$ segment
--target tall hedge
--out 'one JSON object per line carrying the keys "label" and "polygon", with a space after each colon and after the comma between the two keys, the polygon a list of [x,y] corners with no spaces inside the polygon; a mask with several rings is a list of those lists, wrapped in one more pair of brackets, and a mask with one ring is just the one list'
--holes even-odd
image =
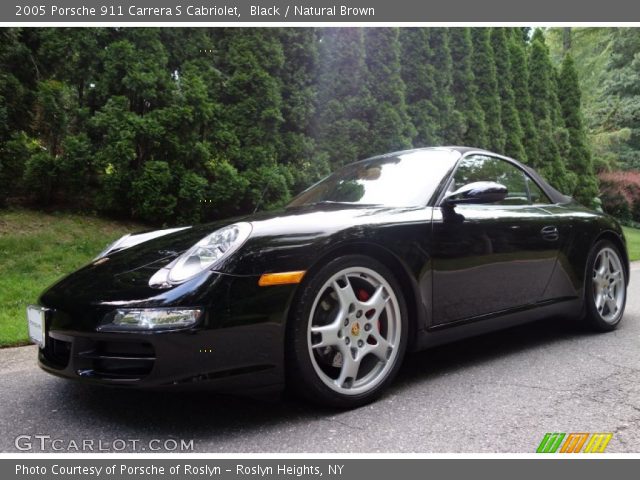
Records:
{"label": "tall hedge", "polygon": [[460,139],[451,140],[455,143],[479,147],[487,144],[487,131],[484,112],[478,100],[478,88],[475,81],[475,75],[473,69],[473,47],[470,28],[449,28],[449,47],[453,64],[451,89],[456,110],[462,115],[463,127]]}
{"label": "tall hedge", "polygon": [[491,29],[487,28],[474,28],[472,32],[473,49],[472,58],[476,84],[478,91],[478,99],[483,110],[487,129],[487,139],[486,148],[504,154],[506,138],[502,123],[501,103],[498,85],[496,64],[490,40]]}
{"label": "tall hedge", "polygon": [[[594,196],[595,181],[580,103],[580,89],[569,59],[559,72],[550,61],[544,32],[518,28],[214,28],[0,28],[0,205],[26,203],[33,206],[84,209],[158,224],[199,222],[284,205],[293,195],[334,169],[367,156],[405,148],[452,144],[469,145],[515,156],[538,168],[552,183],[586,203]],[[625,31],[617,41],[619,55],[612,59],[624,74],[606,88],[621,99],[624,132],[629,130],[629,106],[634,97],[623,93],[622,84],[633,81],[633,34]]]}
{"label": "tall hedge", "polygon": [[565,126],[568,131],[570,148],[567,160],[570,169],[578,174],[573,194],[577,200],[586,205],[594,205],[594,200],[598,194],[598,187],[594,172],[592,156],[589,147],[581,110],[581,97],[577,74],[573,60],[570,54],[566,54],[559,77],[559,88],[558,95]]}
{"label": "tall hedge", "polygon": [[521,124],[520,117],[516,104],[513,83],[512,65],[508,42],[507,33],[504,28],[491,28],[491,42],[494,53],[500,99],[502,128],[505,133],[505,140],[504,153],[521,161],[526,162],[527,158],[525,150],[523,146],[523,139],[524,135]]}

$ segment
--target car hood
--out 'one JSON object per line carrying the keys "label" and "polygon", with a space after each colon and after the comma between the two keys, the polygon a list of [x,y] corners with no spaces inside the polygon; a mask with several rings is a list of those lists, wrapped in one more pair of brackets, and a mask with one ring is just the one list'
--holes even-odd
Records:
{"label": "car hood", "polygon": [[[180,295],[187,295],[201,284],[208,282],[213,274],[257,275],[265,271],[264,263],[275,258],[282,259],[279,263],[285,266],[288,258],[295,256],[296,249],[308,248],[311,244],[327,239],[337,232],[364,223],[376,222],[378,218],[397,209],[378,207],[348,207],[336,205],[324,205],[258,213],[185,228],[109,254],[105,257],[98,259],[63,278],[42,294],[41,301],[44,305],[54,305],[72,298],[82,304],[129,302],[138,298],[151,299],[155,305]],[[251,222],[253,233],[244,245],[213,272],[207,272],[173,288],[162,290],[149,287],[149,279],[160,269],[165,266],[204,237],[218,229],[239,221]]]}

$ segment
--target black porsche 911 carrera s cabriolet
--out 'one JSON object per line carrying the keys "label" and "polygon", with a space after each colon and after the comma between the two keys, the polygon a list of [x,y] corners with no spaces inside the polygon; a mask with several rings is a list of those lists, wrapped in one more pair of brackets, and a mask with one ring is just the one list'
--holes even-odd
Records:
{"label": "black porsche 911 carrera s cabriolet", "polygon": [[601,331],[615,330],[624,313],[629,272],[626,244],[620,225],[611,216],[587,209],[555,190],[531,169],[510,158],[471,148],[441,147],[396,152],[347,165],[297,196],[282,210],[196,226],[167,229],[123,237],[104,250],[93,262],[54,284],[27,311],[30,335],[39,348],[39,365],[51,374],[101,384],[148,388],[212,386],[220,390],[274,390],[286,385],[316,402],[348,408],[371,401],[394,379],[405,353],[549,316],[579,318],[584,324]]}

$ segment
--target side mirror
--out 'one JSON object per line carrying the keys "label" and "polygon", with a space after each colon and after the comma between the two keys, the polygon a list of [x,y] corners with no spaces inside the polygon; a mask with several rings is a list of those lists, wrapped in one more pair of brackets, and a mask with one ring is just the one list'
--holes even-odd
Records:
{"label": "side mirror", "polygon": [[482,181],[480,182],[475,182],[465,185],[453,192],[447,194],[443,200],[442,205],[447,206],[454,206],[458,204],[488,204],[504,200],[509,190],[504,185],[494,182],[488,182]]}

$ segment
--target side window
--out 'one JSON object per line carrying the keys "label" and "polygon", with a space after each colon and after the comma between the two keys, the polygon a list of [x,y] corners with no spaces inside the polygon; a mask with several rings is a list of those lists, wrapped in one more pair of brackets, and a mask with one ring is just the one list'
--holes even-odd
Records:
{"label": "side window", "polygon": [[520,169],[507,161],[494,157],[475,155],[462,159],[454,176],[454,190],[472,182],[485,181],[491,181],[499,183],[507,187],[508,192],[506,198],[496,204],[505,205],[526,205],[532,203],[549,203],[548,199],[538,186]]}
{"label": "side window", "polygon": [[525,174],[526,179],[532,204],[550,204],[551,202],[548,197],[541,189],[529,176]]}

